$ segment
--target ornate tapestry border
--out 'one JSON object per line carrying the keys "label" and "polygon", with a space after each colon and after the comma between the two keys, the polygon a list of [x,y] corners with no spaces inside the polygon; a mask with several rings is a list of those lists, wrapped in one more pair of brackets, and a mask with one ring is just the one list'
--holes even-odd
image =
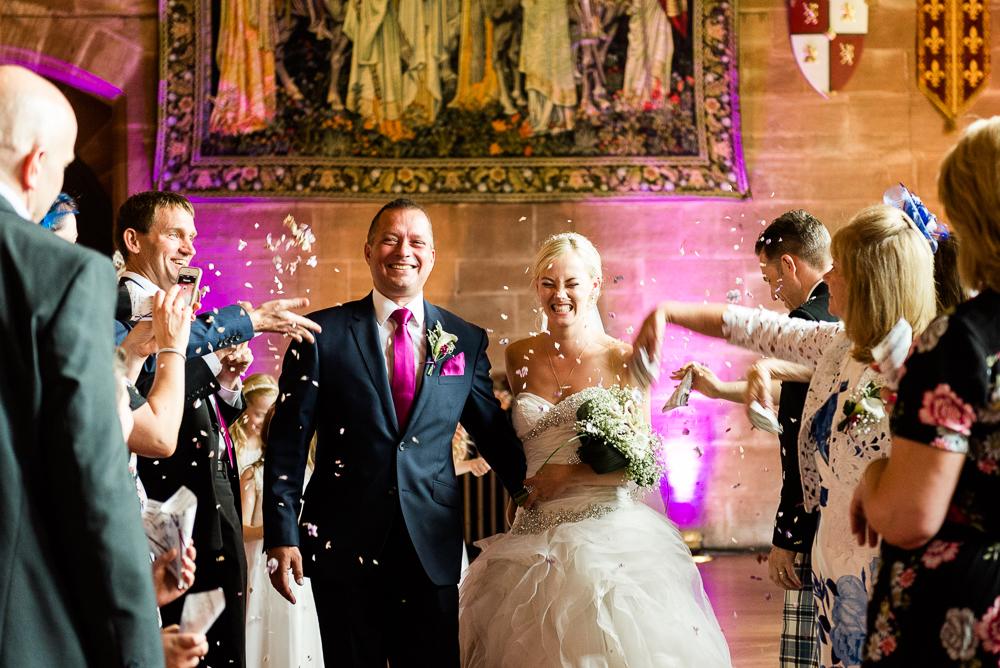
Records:
{"label": "ornate tapestry border", "polygon": [[710,197],[750,198],[750,191],[742,152],[738,90],[736,21],[738,14],[735,0],[693,0],[693,41],[700,54],[694,61],[695,108],[699,155],[673,158],[607,156],[591,158],[390,159],[382,158],[211,157],[201,155],[201,140],[210,111],[211,64],[210,0],[160,0],[160,87],[154,180],[158,188],[203,197],[321,197],[348,200],[384,199],[394,194],[416,194],[424,201],[554,201],[595,197],[636,199]]}

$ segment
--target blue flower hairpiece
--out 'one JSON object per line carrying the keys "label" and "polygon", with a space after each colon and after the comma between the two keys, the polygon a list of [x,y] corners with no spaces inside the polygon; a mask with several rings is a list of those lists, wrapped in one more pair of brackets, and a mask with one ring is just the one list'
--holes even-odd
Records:
{"label": "blue flower hairpiece", "polygon": [[59,220],[64,216],[68,214],[79,215],[76,203],[72,197],[66,193],[60,193],[48,212],[40,223],[41,227],[55,231],[62,227],[63,223]]}
{"label": "blue flower hairpiece", "polygon": [[938,221],[937,217],[924,206],[921,200],[901,184],[890,188],[883,194],[883,202],[901,210],[911,218],[919,230],[929,242],[933,252],[937,252],[939,240],[949,238],[949,232],[945,224]]}

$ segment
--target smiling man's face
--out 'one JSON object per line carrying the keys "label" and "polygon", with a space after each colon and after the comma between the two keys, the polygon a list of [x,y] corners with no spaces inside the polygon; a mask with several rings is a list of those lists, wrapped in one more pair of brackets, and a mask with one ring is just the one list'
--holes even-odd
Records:
{"label": "smiling man's face", "polygon": [[370,268],[375,288],[383,295],[399,304],[406,304],[422,290],[433,268],[435,256],[432,228],[427,216],[419,209],[385,210],[380,217],[379,224],[369,243],[365,245],[365,258]]}
{"label": "smiling man's face", "polygon": [[165,291],[178,282],[180,268],[188,265],[196,253],[193,242],[197,232],[191,215],[181,207],[165,206],[157,210],[154,222],[148,234],[137,234],[138,251],[135,255],[135,263],[141,274]]}

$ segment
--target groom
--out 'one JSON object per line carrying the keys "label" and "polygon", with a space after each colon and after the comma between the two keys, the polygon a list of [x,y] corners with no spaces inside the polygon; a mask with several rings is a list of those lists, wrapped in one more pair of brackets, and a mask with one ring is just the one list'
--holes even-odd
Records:
{"label": "groom", "polygon": [[[375,289],[361,300],[310,315],[323,330],[314,343],[292,343],[284,359],[280,395],[269,430],[263,485],[264,539],[269,557],[278,561],[270,581],[285,598],[295,602],[287,570],[300,582],[304,571],[311,578],[327,665],[385,668],[387,659],[392,667],[459,666],[457,589],[463,548],[461,506],[450,443],[460,420],[510,493],[521,491],[526,468],[523,450],[492,392],[485,331],[423,300],[423,287],[435,263],[432,226],[424,207],[406,198],[385,204],[372,221],[364,251]],[[302,518],[298,521],[309,442],[315,431],[317,439],[315,470],[303,500]]]}

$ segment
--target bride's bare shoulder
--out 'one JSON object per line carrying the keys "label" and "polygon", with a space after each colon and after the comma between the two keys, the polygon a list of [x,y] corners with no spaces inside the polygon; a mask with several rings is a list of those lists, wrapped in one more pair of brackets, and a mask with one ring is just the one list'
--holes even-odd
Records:
{"label": "bride's bare shoulder", "polygon": [[632,358],[633,350],[632,345],[605,334],[605,339],[601,342],[604,347],[611,352],[613,356],[620,358],[626,361]]}
{"label": "bride's bare shoulder", "polygon": [[508,368],[508,373],[511,368],[520,368],[523,364],[526,357],[531,357],[532,343],[534,336],[510,342],[504,352],[505,362]]}

